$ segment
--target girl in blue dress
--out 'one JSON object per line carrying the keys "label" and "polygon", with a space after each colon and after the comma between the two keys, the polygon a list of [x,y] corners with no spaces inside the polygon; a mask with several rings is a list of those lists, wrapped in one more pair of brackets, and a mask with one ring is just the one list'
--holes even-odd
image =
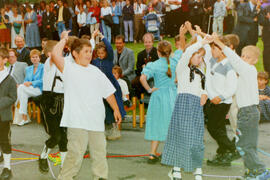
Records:
{"label": "girl in blue dress", "polygon": [[[92,64],[99,68],[107,77],[115,87],[116,91],[114,94],[121,114],[123,119],[126,114],[123,103],[122,98],[122,92],[119,84],[113,75],[112,70],[113,66],[113,57],[114,57],[113,53],[113,49],[111,45],[107,39],[100,33],[98,34],[101,36],[102,42],[96,45],[95,52],[97,56],[97,58],[93,60],[92,59]],[[117,139],[121,137],[120,133],[115,122],[113,111],[109,105],[106,101],[104,101],[106,113],[105,123],[108,125],[113,125],[113,127],[107,136],[107,139],[112,140],[113,140]]]}
{"label": "girl in blue dress", "polygon": [[[157,154],[157,150],[160,142],[166,140],[167,133],[177,93],[176,91],[175,76],[175,70],[177,63],[179,59],[171,58],[172,46],[168,41],[161,41],[158,45],[158,51],[159,59],[154,62],[149,62],[144,68],[141,75],[140,80],[143,86],[147,91],[148,93],[152,93],[149,104],[147,113],[146,124],[145,139],[151,141],[151,149],[148,161],[148,163],[152,164],[158,162],[159,158]],[[155,87],[151,89],[147,82],[148,79],[153,77],[155,86]]]}

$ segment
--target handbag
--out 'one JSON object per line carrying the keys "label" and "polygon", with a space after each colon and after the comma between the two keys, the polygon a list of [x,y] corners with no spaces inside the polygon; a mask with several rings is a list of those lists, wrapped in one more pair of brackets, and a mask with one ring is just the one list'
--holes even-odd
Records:
{"label": "handbag", "polygon": [[104,15],[103,21],[104,19],[105,25],[112,26],[113,24],[113,20],[111,15],[110,14],[105,16]]}

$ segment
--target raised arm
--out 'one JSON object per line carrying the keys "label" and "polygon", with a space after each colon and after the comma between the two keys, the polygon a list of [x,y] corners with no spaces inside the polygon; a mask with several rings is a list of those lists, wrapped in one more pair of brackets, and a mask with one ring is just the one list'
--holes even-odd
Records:
{"label": "raised arm", "polygon": [[248,73],[247,69],[251,68],[250,67],[250,65],[244,61],[232,50],[228,47],[223,44],[216,36],[214,39],[215,44],[216,44],[221,48],[231,64],[236,72],[240,75],[245,74],[243,73]]}
{"label": "raised arm", "polygon": [[113,62],[114,56],[113,48],[112,47],[108,40],[104,37],[105,36],[100,33],[101,34],[101,38],[106,47],[107,53],[107,58],[111,61]]}
{"label": "raised arm", "polygon": [[62,33],[62,37],[64,37],[57,43],[53,49],[52,53],[52,57],[51,59],[53,63],[54,63],[61,73],[63,73],[64,67],[64,58],[62,54],[63,52],[64,47],[67,42],[68,38],[68,35],[69,31],[65,31]]}

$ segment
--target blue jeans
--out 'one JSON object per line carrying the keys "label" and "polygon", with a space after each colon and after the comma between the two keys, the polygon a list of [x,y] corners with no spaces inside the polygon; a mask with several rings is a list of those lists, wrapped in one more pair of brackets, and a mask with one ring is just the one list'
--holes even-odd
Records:
{"label": "blue jeans", "polygon": [[258,128],[260,117],[260,113],[256,105],[251,105],[253,106],[244,107],[239,109],[237,125],[238,127],[237,131],[236,148],[239,152],[244,162],[245,167],[250,170],[264,170],[265,166],[259,159],[257,153],[258,133],[259,135]]}
{"label": "blue jeans", "polygon": [[102,19],[102,27],[104,36],[109,42],[110,44],[111,42],[111,27],[105,24],[105,23]]}
{"label": "blue jeans", "polygon": [[59,38],[61,39],[61,33],[66,30],[65,24],[62,20],[62,22],[58,22],[57,25]]}
{"label": "blue jeans", "polygon": [[[125,42],[129,42],[127,41],[133,42],[133,22],[132,20],[126,21],[125,19],[124,24],[125,38]],[[129,34],[128,32],[129,30]]]}

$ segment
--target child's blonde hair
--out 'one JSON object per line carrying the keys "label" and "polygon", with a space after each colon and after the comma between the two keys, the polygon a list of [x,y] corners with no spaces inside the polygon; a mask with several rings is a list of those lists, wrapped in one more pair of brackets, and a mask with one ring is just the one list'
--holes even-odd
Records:
{"label": "child's blonde hair", "polygon": [[259,72],[257,76],[258,79],[263,79],[267,81],[266,85],[267,84],[269,83],[269,74],[266,72]]}
{"label": "child's blonde hair", "polygon": [[158,44],[158,48],[157,48],[159,53],[164,57],[166,57],[167,63],[168,64],[168,68],[167,73],[166,71],[167,76],[171,78],[172,76],[172,74],[170,66],[170,62],[169,58],[171,54],[172,50],[172,46],[171,43],[165,40],[161,41]]}
{"label": "child's blonde hair", "polygon": [[257,47],[253,45],[247,45],[249,46],[245,46],[242,50],[242,54],[243,52],[247,52],[252,53],[254,60],[258,60],[260,55],[260,49]]}

